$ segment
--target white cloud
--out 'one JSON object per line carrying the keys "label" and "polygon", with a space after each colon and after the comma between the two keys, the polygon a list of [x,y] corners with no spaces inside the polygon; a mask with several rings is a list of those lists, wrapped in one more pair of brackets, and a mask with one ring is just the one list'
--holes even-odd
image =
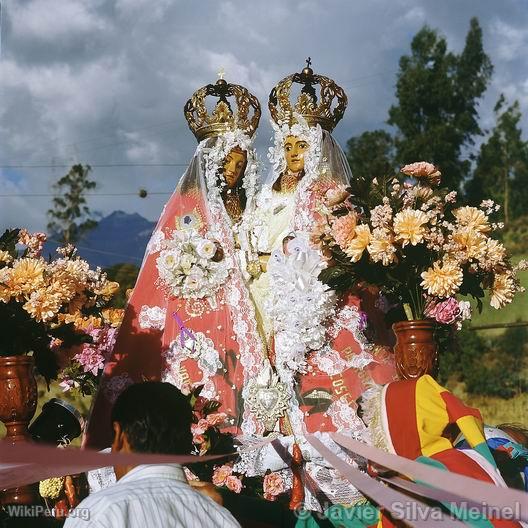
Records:
{"label": "white cloud", "polygon": [[496,54],[499,59],[507,61],[511,61],[525,55],[525,50],[528,43],[528,34],[526,31],[526,26],[516,28],[513,24],[509,24],[501,19],[496,19],[491,25],[491,31],[492,35],[497,42]]}
{"label": "white cloud", "polygon": [[76,0],[34,0],[30,2],[24,3],[12,2],[9,7],[9,16],[12,23],[14,35],[19,38],[36,39],[47,41],[69,37],[82,38],[90,33],[110,30],[108,23],[91,9],[95,2]]}

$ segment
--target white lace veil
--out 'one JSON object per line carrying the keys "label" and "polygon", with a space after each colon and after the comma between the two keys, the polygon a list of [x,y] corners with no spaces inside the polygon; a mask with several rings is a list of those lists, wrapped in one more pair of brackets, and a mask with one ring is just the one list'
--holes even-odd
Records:
{"label": "white lace veil", "polygon": [[[176,187],[175,194],[192,196],[204,205],[204,211],[207,216],[206,221],[210,231],[216,232],[226,226],[217,225],[219,220],[224,220],[228,227],[232,227],[232,222],[224,207],[221,194],[226,184],[221,174],[224,160],[231,150],[237,147],[245,151],[247,155],[247,162],[245,170],[242,176],[241,187],[244,192],[246,201],[245,212],[250,211],[253,206],[256,194],[259,166],[252,139],[242,131],[237,130],[227,132],[215,137],[205,139],[200,142],[191,161],[187,170]],[[187,218],[187,222],[192,223],[193,218]],[[190,224],[185,227],[192,227]]]}
{"label": "white lace veil", "polygon": [[[269,173],[263,186],[259,201],[259,207],[265,207],[271,198],[272,190],[274,184],[286,168],[286,161],[284,151],[284,142],[289,135],[304,139],[309,144],[304,159],[304,169],[305,173],[295,192],[295,203],[296,217],[294,228],[309,231],[313,223],[306,213],[306,207],[310,199],[310,193],[319,183],[324,187],[350,184],[352,176],[348,162],[341,148],[328,131],[322,129],[320,125],[310,126],[299,114],[294,114],[295,124],[291,125],[284,123],[271,123],[274,130],[274,145],[269,148],[268,155],[271,165]],[[305,216],[304,220],[298,217]]]}

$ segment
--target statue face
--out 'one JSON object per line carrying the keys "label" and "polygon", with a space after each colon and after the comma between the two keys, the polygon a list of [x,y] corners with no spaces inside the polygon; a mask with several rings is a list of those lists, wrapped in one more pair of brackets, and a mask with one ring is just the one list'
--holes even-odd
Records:
{"label": "statue face", "polygon": [[297,173],[304,169],[304,159],[305,153],[309,147],[308,143],[304,140],[294,136],[288,136],[285,141],[284,146],[284,150],[287,166],[288,169],[292,172]]}
{"label": "statue face", "polygon": [[247,155],[244,150],[234,148],[226,157],[223,166],[223,174],[228,188],[234,188],[243,175],[247,160]]}

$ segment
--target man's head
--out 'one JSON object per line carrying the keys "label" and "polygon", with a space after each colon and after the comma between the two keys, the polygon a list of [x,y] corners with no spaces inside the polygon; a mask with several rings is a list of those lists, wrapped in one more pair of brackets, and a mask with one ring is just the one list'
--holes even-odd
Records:
{"label": "man's head", "polygon": [[[192,449],[192,435],[191,431],[192,411],[188,398],[171,384],[162,382],[144,382],[129,386],[118,398],[112,410],[112,423],[114,431],[114,438],[111,451],[118,452],[130,452],[185,455],[190,454]],[[118,479],[128,472],[131,468],[115,467],[116,475]]]}

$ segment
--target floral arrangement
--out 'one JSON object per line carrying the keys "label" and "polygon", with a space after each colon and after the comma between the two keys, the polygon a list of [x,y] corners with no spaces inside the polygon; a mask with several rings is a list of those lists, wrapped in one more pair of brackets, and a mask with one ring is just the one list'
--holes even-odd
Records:
{"label": "floral arrangement", "polygon": [[70,245],[58,249],[59,258],[47,260],[40,255],[47,235],[40,233],[30,234],[27,230],[13,229],[5,232],[0,238],[0,319],[3,323],[0,335],[0,356],[6,356],[33,353],[37,370],[48,381],[56,378],[61,365],[59,352],[92,339],[83,329],[100,325],[103,319],[103,310],[119,287],[117,283],[108,281],[104,271],[91,269],[88,263],[77,256],[75,248]]}
{"label": "floral arrangement", "polygon": [[360,281],[378,286],[390,304],[402,307],[407,320],[433,318],[440,324],[459,326],[462,321],[471,317],[471,304],[459,297],[471,296],[475,300],[480,311],[486,290],[492,307],[498,309],[511,302],[515,294],[522,290],[516,276],[518,269],[526,269],[526,261],[514,267],[510,264],[505,246],[491,235],[503,226],[492,219],[500,207],[490,200],[483,201],[478,208],[457,204],[457,192],[439,188],[441,174],[437,167],[427,162],[417,162],[403,167],[399,175],[379,182],[374,179],[364,195],[353,195],[354,189],[341,187],[327,192],[322,212],[323,218],[312,238],[322,249],[329,261],[328,267],[320,273],[321,280],[336,289],[347,290]]}
{"label": "floral arrangement", "polygon": [[[191,425],[194,449],[193,454],[200,455],[232,454],[235,450],[232,434],[221,432],[219,427],[226,423],[227,418],[227,414],[218,411],[221,404],[217,401],[207,399],[200,395],[203,386],[197,386],[190,391],[189,397],[193,410],[193,422]],[[215,463],[206,463],[192,464],[188,469],[188,475],[194,475],[194,477],[204,481],[212,481],[215,468]]]}
{"label": "floral arrangement", "polygon": [[90,341],[73,347],[67,351],[69,360],[67,365],[60,373],[60,385],[65,392],[73,389],[77,390],[83,395],[90,395],[95,393],[98,387],[100,377],[103,371],[105,363],[109,358],[114,347],[120,320],[115,317],[113,310],[114,320],[108,319],[99,327],[90,326],[84,330]]}
{"label": "floral arrangement", "polygon": [[230,267],[224,256],[223,251],[210,235],[201,236],[197,230],[189,229],[172,231],[170,238],[161,240],[159,244],[159,255],[156,261],[159,276],[158,283],[169,295],[187,299],[206,298],[212,298],[227,279]]}

